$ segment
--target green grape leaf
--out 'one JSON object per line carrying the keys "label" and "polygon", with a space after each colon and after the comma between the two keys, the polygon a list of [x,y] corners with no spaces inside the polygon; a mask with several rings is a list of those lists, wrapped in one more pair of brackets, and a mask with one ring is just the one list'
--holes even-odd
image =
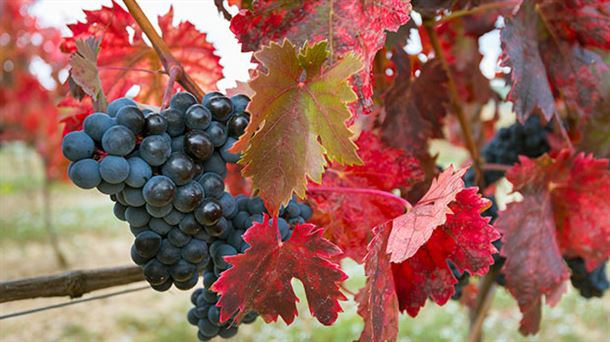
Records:
{"label": "green grape leaf", "polygon": [[329,54],[326,41],[310,46],[306,44],[300,51],[287,39],[280,44],[272,43],[253,55],[265,68],[250,84],[255,93],[248,108],[252,116],[246,131],[232,149],[244,153],[240,162],[243,166],[243,175],[252,178],[254,188],[258,190],[270,213],[276,214],[282,204],[286,204],[295,192],[300,198],[305,196],[307,177],[319,184],[328,160],[348,165],[361,164],[355,143],[351,140],[352,133],[345,124],[351,115],[346,105],[358,99],[346,80],[363,67],[356,55],[348,54],[341,60],[330,66],[326,64]]}

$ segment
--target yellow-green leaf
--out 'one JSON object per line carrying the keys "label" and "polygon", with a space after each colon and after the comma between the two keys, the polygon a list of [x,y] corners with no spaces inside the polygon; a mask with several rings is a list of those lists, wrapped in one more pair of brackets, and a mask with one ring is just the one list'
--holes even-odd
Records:
{"label": "yellow-green leaf", "polygon": [[275,214],[282,204],[286,204],[294,193],[301,197],[305,195],[307,178],[319,183],[328,160],[350,165],[361,163],[356,151],[356,146],[351,139],[352,133],[345,124],[351,115],[347,105],[358,98],[346,81],[363,67],[356,55],[349,54],[333,65],[325,67],[329,54],[326,41],[310,46],[304,46],[299,52],[290,41],[285,40],[282,44],[272,43],[253,55],[266,68],[249,85],[256,92],[248,108],[252,116],[249,126],[233,149],[244,152],[240,164],[244,165],[243,176],[252,177],[254,186],[260,193],[270,211]]}

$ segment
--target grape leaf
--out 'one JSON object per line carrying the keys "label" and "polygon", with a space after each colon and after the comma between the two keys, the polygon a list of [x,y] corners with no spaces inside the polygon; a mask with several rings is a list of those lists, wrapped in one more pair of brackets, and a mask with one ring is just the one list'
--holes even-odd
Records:
{"label": "grape leaf", "polygon": [[583,258],[586,262],[587,269],[592,270],[610,256],[610,204],[607,199],[607,195],[610,190],[610,173],[608,169],[608,160],[597,160],[581,153],[574,156],[569,151],[565,150],[552,157],[545,155],[535,160],[521,157],[520,163],[507,172],[507,177],[513,184],[515,191],[519,191],[524,197],[522,202],[509,204],[506,210],[501,212],[495,226],[504,234],[502,254],[508,258],[503,270],[506,275],[507,288],[516,299],[524,316],[521,323],[521,332],[525,334],[534,333],[538,330],[541,312],[541,299],[544,295],[551,306],[558,301],[564,289],[564,282],[569,276],[568,269],[563,260],[563,256],[573,257],[578,256]]}
{"label": "grape leaf", "polygon": [[[74,82],[81,89],[95,101],[99,101],[104,95],[97,65],[97,56],[98,56],[100,40],[96,40],[93,36],[86,40],[75,40],[76,52],[70,57],[70,64],[71,66],[69,80]],[[102,108],[105,108],[106,105],[104,97]],[[80,91],[71,89],[72,93]]]}
{"label": "grape leaf", "polygon": [[429,139],[442,137],[442,119],[446,114],[446,105],[449,101],[446,89],[447,78],[440,63],[434,59],[424,64],[418,77],[411,80],[411,65],[409,57],[402,48],[393,51],[392,59],[397,69],[398,74],[393,85],[385,96],[385,105],[386,117],[382,125],[382,136],[385,142],[392,146],[397,147],[416,155],[427,154]]}
{"label": "grape leaf", "polygon": [[268,217],[266,214],[263,223],[255,223],[242,237],[251,247],[242,254],[225,258],[233,267],[223,272],[211,288],[221,295],[217,305],[221,309],[220,318],[223,323],[236,315],[234,320],[239,322],[243,315],[250,311],[257,311],[266,322],[276,321],[279,314],[287,324],[291,324],[297,314],[295,303],[298,299],[295,295],[291,285],[291,278],[297,278],[303,283],[310,311],[323,325],[330,325],[337,319],[338,313],[342,311],[338,301],[347,299],[339,290],[339,284],[348,277],[336,264],[328,260],[341,253],[340,249],[322,237],[323,231],[310,224],[296,225],[290,238],[284,243],[277,237],[277,230],[269,225]]}
{"label": "grape leaf", "polygon": [[307,177],[319,183],[328,160],[350,165],[361,163],[356,151],[356,146],[350,139],[352,133],[344,123],[351,116],[346,104],[356,100],[356,96],[347,84],[346,79],[362,67],[355,55],[349,54],[329,68],[322,67],[329,54],[326,42],[303,47],[299,54],[291,42],[285,40],[281,45],[273,43],[255,54],[255,58],[263,64],[268,72],[260,74],[249,84],[256,93],[248,107],[252,117],[246,131],[232,149],[243,152],[240,164],[244,165],[243,176],[252,177],[254,189],[259,189],[269,211],[275,215],[282,204],[287,204],[294,192],[301,198],[305,196]]}
{"label": "grape leaf", "polygon": [[400,310],[406,310],[409,315],[416,316],[425,303],[426,299],[430,298],[439,305],[446,303],[454,293],[454,285],[457,281],[447,263],[448,259],[462,272],[467,271],[471,274],[482,275],[488,272],[490,266],[493,262],[492,254],[498,251],[491,244],[501,236],[489,223],[489,218],[480,216],[489,206],[491,202],[477,194],[477,187],[472,187],[460,191],[453,202],[448,205],[452,212],[446,216],[446,223],[436,228],[427,242],[410,258],[398,264],[393,264],[393,272],[397,290]]}
{"label": "grape leaf", "polygon": [[339,1],[325,0],[276,1],[272,0],[260,0],[253,3],[251,10],[243,10],[231,20],[231,29],[242,44],[242,51],[256,51],[273,41],[280,41],[286,37],[298,46],[308,42],[319,42],[325,40],[329,42],[331,64],[352,53],[357,54],[364,61],[364,68],[354,75],[351,82],[360,100],[361,107],[365,108],[371,106],[372,86],[371,72],[375,55],[383,46],[385,39],[385,31],[396,31],[400,26],[408,21],[411,9],[410,0],[384,0],[372,1],[350,0]]}
{"label": "grape leaf", "polygon": [[[390,220],[375,230],[376,234],[369,248],[366,267],[367,283],[356,299],[360,302],[359,312],[365,319],[365,330],[362,336],[368,336],[378,328],[391,334],[393,318],[398,314],[398,310],[405,311],[412,316],[416,316],[429,297],[439,305],[445,304],[454,293],[454,285],[457,281],[447,263],[449,260],[462,272],[467,271],[472,274],[485,275],[493,261],[492,253],[498,252],[491,243],[500,237],[498,233],[489,223],[489,218],[480,215],[490,204],[489,200],[480,197],[475,186],[460,191],[449,205],[452,213],[446,215],[446,223],[435,228],[431,236],[413,256],[400,263],[391,263],[386,250],[386,245],[391,237],[389,231],[393,228]],[[388,284],[386,270],[391,267],[392,284]],[[394,290],[399,306],[393,306],[391,290]],[[368,305],[371,300],[376,300],[376,306]],[[386,301],[390,304],[383,306],[379,301]],[[387,324],[388,327],[381,328],[378,324]]]}
{"label": "grape leaf", "polygon": [[391,261],[396,263],[401,262],[413,256],[417,251],[430,237],[435,229],[446,221],[446,214],[451,213],[451,209],[447,206],[450,202],[454,201],[457,194],[464,189],[464,183],[462,177],[468,168],[461,169],[454,172],[452,167],[448,167],[450,168],[439,174],[438,178],[433,181],[428,191],[419,201],[416,205],[405,214],[397,217],[392,220],[392,231],[389,238],[387,252],[392,254]]}
{"label": "grape leaf", "polygon": [[392,267],[389,256],[386,252],[387,243],[390,231],[388,226],[383,225],[375,229],[375,235],[368,248],[368,252],[366,257],[365,272],[367,279],[365,287],[360,290],[355,299],[358,303],[358,314],[364,318],[364,328],[360,337],[360,341],[396,341],[398,334],[398,315],[399,311],[397,295],[392,274]]}
{"label": "grape leaf", "polygon": [[407,189],[422,179],[423,175],[416,159],[407,155],[401,150],[388,147],[380,141],[378,137],[371,132],[363,131],[355,143],[359,149],[359,154],[365,164],[356,166],[343,166],[337,163],[332,164],[323,176],[323,180],[320,186],[310,183],[308,187],[308,199],[315,208],[312,223],[325,228],[325,237],[338,246],[344,251],[346,257],[350,257],[358,263],[362,262],[367,252],[367,246],[372,237],[372,228],[403,213],[405,209],[400,202],[389,201],[384,197],[369,194],[334,191],[318,191],[322,188],[347,189],[370,189],[390,192],[394,189],[401,188]]}
{"label": "grape leaf", "polygon": [[[98,64],[102,87],[109,100],[121,97],[134,85],[140,86],[140,91],[135,98],[137,101],[153,105],[160,104],[168,77],[162,71],[162,65],[153,48],[145,42],[143,33],[127,11],[113,1],[111,6],[92,11],[85,11],[85,21],[69,25],[73,36],[64,38],[61,47],[63,52],[71,54],[76,51],[75,43],[77,39],[85,39],[92,36],[101,39]],[[172,6],[169,12],[157,18],[163,40],[165,41],[173,55],[182,65],[191,78],[205,89],[214,89],[216,83],[222,76],[222,69],[219,63],[219,57],[214,54],[214,47],[206,41],[206,35],[198,31],[191,22],[182,22],[175,26],[171,25],[174,18]],[[72,114],[79,114],[76,110]]]}
{"label": "grape leaf", "polygon": [[512,85],[509,99],[514,102],[515,110],[519,118],[524,122],[534,111],[539,110],[549,120],[558,111],[554,100],[560,98],[571,108],[584,117],[588,116],[605,94],[602,84],[608,77],[608,67],[597,54],[585,48],[589,47],[609,49],[608,37],[610,36],[609,21],[602,13],[607,5],[596,5],[591,1],[568,2],[555,0],[524,1],[514,18],[508,20],[501,34],[502,44],[507,57],[506,65],[512,68]]}

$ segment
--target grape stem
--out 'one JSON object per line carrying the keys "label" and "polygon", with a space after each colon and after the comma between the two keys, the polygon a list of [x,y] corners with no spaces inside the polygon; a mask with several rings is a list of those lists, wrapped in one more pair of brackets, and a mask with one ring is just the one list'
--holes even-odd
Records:
{"label": "grape stem", "polygon": [[475,307],[470,310],[470,322],[469,333],[467,341],[470,342],[480,342],[482,339],[482,326],[493,301],[495,294],[495,280],[498,274],[497,269],[491,269],[481,280],[479,286],[479,291],[477,295]]}
{"label": "grape stem", "polygon": [[[185,90],[191,93],[198,99],[202,99],[205,93],[185,71],[180,62],[174,57],[169,48],[162,38],[157,32],[141,9],[136,0],[122,0],[130,13],[140,28],[146,35],[150,41],[164,68],[170,77],[165,93],[173,91],[168,89],[173,89],[174,82],[178,82]],[[172,73],[176,73],[172,80]]]}
{"label": "grape stem", "polygon": [[405,199],[401,197],[395,195],[389,192],[380,190],[372,189],[360,188],[338,187],[329,187],[317,186],[311,188],[306,191],[310,193],[323,192],[350,193],[352,193],[369,195],[382,197],[396,201],[400,203],[404,207],[408,210],[412,209],[412,205]]}
{"label": "grape stem", "polygon": [[467,148],[473,161],[473,165],[475,172],[475,182],[482,190],[484,187],[482,174],[481,161],[478,147],[473,136],[472,131],[465,114],[460,98],[455,80],[447,59],[442,48],[435,28],[436,22],[432,19],[426,19],[423,25],[428,35],[436,56],[439,59],[447,77],[447,86],[449,91],[451,106],[457,117],[464,137]]}

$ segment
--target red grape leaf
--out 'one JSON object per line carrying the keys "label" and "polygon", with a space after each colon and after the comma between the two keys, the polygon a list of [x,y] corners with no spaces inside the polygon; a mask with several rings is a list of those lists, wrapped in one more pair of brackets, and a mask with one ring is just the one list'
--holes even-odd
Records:
{"label": "red grape leaf", "polygon": [[497,229],[504,233],[502,254],[508,258],[503,270],[506,275],[507,288],[517,300],[524,315],[521,325],[521,331],[525,334],[534,333],[538,330],[541,312],[541,299],[544,294],[551,305],[557,302],[563,291],[564,282],[569,276],[568,269],[563,260],[563,256],[573,257],[578,256],[584,259],[589,270],[593,269],[610,256],[610,204],[607,199],[610,188],[610,173],[607,159],[598,160],[581,153],[574,156],[567,149],[552,157],[546,155],[534,160],[522,157],[520,163],[507,172],[507,177],[513,184],[515,191],[519,191],[525,198],[522,202],[510,204],[505,211],[501,212],[496,224]]}
{"label": "red grape leaf", "polygon": [[273,41],[280,41],[285,38],[300,46],[307,42],[319,42],[325,40],[329,42],[331,64],[352,53],[358,54],[364,62],[364,68],[352,77],[352,84],[360,100],[361,105],[365,108],[371,106],[372,86],[371,72],[375,55],[384,45],[386,31],[396,31],[400,26],[408,21],[411,9],[410,0],[383,0],[371,1],[351,0],[335,1],[327,0],[287,1],[261,0],[253,3],[252,10],[243,10],[231,20],[231,29],[242,44],[242,51],[256,51]]}
{"label": "red grape leaf", "polygon": [[[390,238],[391,220],[375,229],[376,234],[369,246],[366,265],[367,283],[356,299],[360,302],[359,314],[365,318],[365,330],[362,336],[370,336],[376,329],[387,329],[386,333],[392,333],[392,322],[398,310],[392,304],[393,298],[398,298],[398,309],[415,317],[428,298],[440,305],[445,304],[454,293],[454,285],[457,281],[448,265],[449,260],[461,271],[467,271],[472,274],[479,275],[485,274],[493,262],[492,254],[498,252],[491,243],[499,238],[499,234],[489,223],[489,218],[481,216],[481,213],[489,207],[490,201],[478,195],[476,186],[460,191],[449,205],[452,213],[447,215],[446,223],[436,228],[429,239],[412,257],[400,263],[390,263],[389,256],[386,251],[386,245]],[[392,284],[388,283],[387,267],[391,267]],[[378,324],[387,324],[387,327],[381,328]],[[395,297],[392,298],[391,290],[395,291]],[[382,305],[383,301],[387,301],[388,305]]]}
{"label": "red grape leaf", "polygon": [[[516,114],[523,122],[533,111],[538,110],[549,120],[557,110],[555,98],[561,98],[581,116],[586,117],[605,95],[603,81],[608,78],[608,67],[598,55],[585,49],[589,47],[610,49],[608,41],[610,34],[608,19],[598,12],[608,5],[595,5],[590,1],[582,1],[571,3],[559,0],[524,2],[514,18],[509,19],[501,35],[502,41],[507,58],[507,65],[512,68],[512,85],[509,99],[514,102]],[[582,38],[594,32],[591,38]]]}
{"label": "red grape leaf", "polygon": [[[127,11],[113,1],[111,6],[92,11],[85,11],[85,22],[68,25],[74,36],[64,38],[61,47],[63,52],[72,54],[76,51],[75,41],[93,36],[101,40],[98,62],[99,72],[105,94],[109,100],[121,97],[134,85],[138,85],[141,89],[135,99],[140,102],[154,105],[160,104],[167,80],[167,76],[161,72],[162,66],[153,48],[145,42],[143,33]],[[204,89],[214,89],[216,83],[222,76],[222,69],[219,63],[219,57],[214,54],[214,47],[206,41],[206,35],[198,31],[191,22],[181,22],[176,26],[172,26],[174,8],[170,7],[168,14],[157,17],[162,36],[174,56],[183,66],[186,72]]]}
{"label": "red grape leaf", "polygon": [[244,165],[243,176],[252,177],[254,189],[258,189],[269,211],[276,215],[282,204],[287,204],[294,192],[302,199],[305,195],[307,177],[319,183],[328,160],[350,165],[361,163],[356,151],[356,146],[350,139],[352,133],[344,123],[351,117],[347,104],[357,99],[345,80],[363,67],[354,54],[349,54],[328,69],[323,66],[329,55],[326,42],[303,47],[300,52],[287,39],[280,45],[273,43],[254,55],[266,67],[267,73],[260,73],[250,84],[255,93],[248,107],[252,117],[246,131],[232,149],[243,152],[240,164]]}
{"label": "red grape leaf", "polygon": [[348,278],[337,264],[333,263],[329,259],[341,253],[340,249],[322,237],[323,231],[310,224],[297,225],[289,239],[285,243],[278,239],[277,230],[269,225],[268,216],[265,215],[264,223],[255,223],[242,237],[251,247],[243,254],[225,258],[234,266],[223,272],[220,277],[211,288],[221,295],[217,305],[221,309],[220,320],[224,322],[236,315],[234,319],[239,322],[243,315],[251,311],[257,311],[266,322],[276,321],[279,314],[287,324],[291,324],[297,314],[295,303],[299,299],[295,296],[290,280],[295,277],[303,283],[310,311],[323,325],[330,325],[337,319],[338,313],[342,311],[338,301],[347,299],[339,290],[339,284]]}
{"label": "red grape leaf", "polygon": [[364,328],[360,337],[360,341],[396,341],[398,334],[398,315],[399,311],[397,295],[392,274],[392,268],[389,256],[386,252],[387,243],[390,231],[390,227],[383,225],[375,229],[375,235],[368,248],[368,252],[366,257],[365,272],[367,279],[365,287],[360,290],[356,297],[358,304],[358,314],[364,318]]}
{"label": "red grape leaf", "polygon": [[445,223],[447,214],[451,213],[451,209],[447,206],[450,202],[454,201],[457,194],[464,189],[464,183],[462,177],[465,173],[467,168],[460,169],[454,172],[451,166],[448,169],[439,174],[438,178],[433,181],[428,191],[419,201],[416,205],[405,214],[397,217],[392,220],[392,231],[390,235],[387,252],[392,254],[391,260],[396,263],[401,262],[413,256],[421,246],[425,244],[437,227]]}
{"label": "red grape leaf", "polygon": [[447,221],[433,232],[429,240],[410,258],[399,264],[393,264],[393,271],[399,302],[400,311],[406,310],[409,315],[416,316],[425,303],[426,299],[430,298],[439,305],[445,304],[455,292],[454,285],[457,281],[446,261],[451,261],[461,272],[466,271],[475,275],[482,275],[486,273],[493,262],[492,254],[498,251],[491,244],[500,237],[498,233],[489,223],[489,218],[480,216],[482,212],[488,208],[490,204],[488,200],[479,196],[476,187],[470,187],[459,192],[449,207],[453,213],[447,215]]}
{"label": "red grape leaf", "polygon": [[333,163],[323,176],[323,180],[320,186],[310,183],[308,187],[308,200],[315,206],[313,223],[325,229],[325,237],[340,247],[344,252],[346,257],[350,257],[358,263],[362,262],[367,252],[367,246],[372,237],[372,228],[403,213],[406,209],[398,201],[389,201],[384,197],[369,194],[334,191],[319,191],[320,189],[335,188],[371,189],[390,192],[394,189],[401,188],[408,188],[423,179],[423,175],[416,159],[407,155],[401,150],[388,147],[381,142],[379,138],[372,133],[364,130],[356,141],[359,150],[359,154],[365,164],[354,166],[343,166],[337,163]]}
{"label": "red grape leaf", "polygon": [[438,61],[433,60],[424,64],[418,77],[411,79],[411,65],[409,57],[401,47],[393,52],[392,60],[396,66],[398,75],[385,97],[385,103],[386,117],[382,126],[382,136],[385,142],[392,146],[401,148],[415,155],[427,154],[429,139],[442,137],[442,119],[446,114],[446,105],[449,101],[448,93],[445,89],[447,80],[446,75]]}

